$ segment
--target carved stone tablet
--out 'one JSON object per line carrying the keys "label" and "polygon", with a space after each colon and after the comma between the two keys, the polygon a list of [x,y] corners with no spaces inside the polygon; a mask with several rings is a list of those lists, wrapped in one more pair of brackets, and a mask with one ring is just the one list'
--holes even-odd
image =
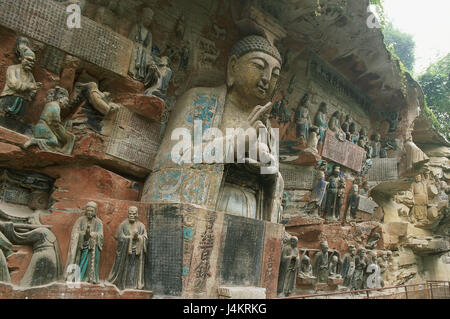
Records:
{"label": "carved stone tablet", "polygon": [[72,55],[123,76],[127,75],[129,63],[133,47],[132,41],[83,16],[81,18],[81,28],[67,28],[67,22],[68,16],[65,6],[53,1],[43,0],[2,0],[0,3],[0,24],[19,33],[38,41],[45,43]]}
{"label": "carved stone tablet", "polygon": [[122,107],[116,116],[116,120],[112,122],[114,126],[106,148],[106,153],[135,164],[142,167],[150,169],[154,158],[158,150],[160,137],[161,126],[159,122],[151,121],[138,114],[131,111],[124,107]]}
{"label": "carved stone tablet", "polygon": [[149,225],[148,250],[146,264],[146,288],[160,294],[173,295],[180,295],[182,288],[183,239],[183,218],[178,206],[172,205],[153,205],[149,215]]}
{"label": "carved stone tablet", "polygon": [[261,277],[261,266],[263,250],[264,230],[264,222],[237,216],[225,215],[224,226],[227,231],[222,243],[223,247],[220,265],[220,275],[223,283],[231,285],[242,285],[259,286]]}
{"label": "carved stone tablet", "polygon": [[280,165],[280,171],[284,180],[284,185],[285,189],[295,188],[296,189],[312,189],[315,175],[314,171],[302,168],[302,167],[290,165]]}
{"label": "carved stone tablet", "polygon": [[375,208],[378,207],[377,203],[370,199],[364,196],[360,196],[359,204],[358,206],[358,210],[368,213],[373,214]]}
{"label": "carved stone tablet", "polygon": [[384,181],[395,180],[398,178],[397,159],[395,158],[376,158],[372,160],[372,165],[368,173],[368,181],[377,181],[379,182]]}
{"label": "carved stone tablet", "polygon": [[352,143],[348,141],[340,141],[335,137],[335,133],[329,130],[327,130],[323,149],[322,156],[331,161],[338,163],[355,171],[359,173],[362,169],[363,160],[365,159],[365,150],[357,145]]}

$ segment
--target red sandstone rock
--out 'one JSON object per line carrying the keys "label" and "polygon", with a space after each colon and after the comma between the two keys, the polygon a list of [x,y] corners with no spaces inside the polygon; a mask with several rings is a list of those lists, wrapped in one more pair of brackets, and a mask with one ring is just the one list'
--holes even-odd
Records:
{"label": "red sandstone rock", "polygon": [[0,283],[0,295],[6,299],[120,299],[151,299],[153,295],[152,291],[136,290],[128,290],[120,291],[113,285],[106,283],[102,285],[94,285],[85,283],[81,283],[78,287],[71,287],[62,282],[58,282],[42,286],[24,289],[16,287],[10,284]]}
{"label": "red sandstone rock", "polygon": [[127,107],[137,113],[151,120],[159,121],[163,113],[165,106],[165,101],[157,97],[151,96],[138,95],[130,94],[124,94],[115,98],[115,102],[123,105]]}
{"label": "red sandstone rock", "polygon": [[22,145],[29,140],[29,137],[0,126],[0,141],[6,143],[17,145]]}

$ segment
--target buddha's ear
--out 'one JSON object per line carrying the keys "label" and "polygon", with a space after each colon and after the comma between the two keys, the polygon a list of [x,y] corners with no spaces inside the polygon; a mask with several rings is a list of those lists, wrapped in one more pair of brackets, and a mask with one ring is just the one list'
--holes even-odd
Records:
{"label": "buddha's ear", "polygon": [[227,87],[229,87],[229,88],[233,86],[236,72],[237,67],[237,63],[238,59],[234,54],[229,60],[227,66]]}

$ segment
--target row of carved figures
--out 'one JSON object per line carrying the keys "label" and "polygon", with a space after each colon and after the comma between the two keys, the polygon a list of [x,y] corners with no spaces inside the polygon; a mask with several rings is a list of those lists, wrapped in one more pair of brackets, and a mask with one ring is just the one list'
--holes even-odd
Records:
{"label": "row of carved figures", "polygon": [[[10,283],[11,281],[6,259],[12,252],[12,245],[31,245],[33,249],[33,254],[29,265],[19,285],[25,287],[42,285],[62,280],[69,282],[87,282],[95,284],[99,284],[99,271],[100,257],[103,247],[103,223],[97,216],[98,205],[94,202],[89,202],[86,206],[84,215],[77,219],[71,233],[66,265],[63,269],[58,242],[51,230],[51,226],[36,224],[19,224],[11,222],[0,222],[0,281]],[[122,289],[144,289],[144,269],[147,241],[147,233],[144,224],[138,221],[138,208],[131,205],[128,209],[128,218],[121,223],[115,235],[117,244],[115,260],[107,281]]]}
{"label": "row of carved figures", "polygon": [[[379,233],[375,233],[367,242],[366,246],[357,248],[353,245],[349,245],[348,252],[341,258],[339,253],[334,250],[329,250],[328,243],[324,241],[320,243],[320,250],[308,249],[301,249],[303,252],[301,258],[297,247],[298,239],[295,235],[286,239],[282,251],[280,263],[277,292],[279,296],[288,296],[295,292],[297,280],[301,286],[303,283],[310,284],[327,284],[331,279],[340,286],[345,287],[350,290],[357,290],[369,288],[380,288],[385,286],[387,281],[388,271],[391,267],[392,263],[392,252],[388,250],[378,251],[375,250],[380,237]],[[315,251],[313,262],[312,263],[310,254],[311,251]]]}
{"label": "row of carved figures", "polygon": [[[307,150],[317,154],[317,144],[323,144],[324,142],[327,129],[333,131],[338,140],[343,141],[347,140],[365,149],[367,159],[387,157],[386,149],[381,142],[381,137],[379,133],[373,134],[370,141],[368,137],[367,131],[363,126],[358,133],[356,121],[355,123],[350,114],[345,115],[342,111],[335,111],[329,120],[327,113],[328,105],[324,102],[320,103],[319,108],[314,118],[314,123],[311,118],[308,106],[309,96],[307,92],[300,101],[295,111],[294,119],[296,124],[296,138],[307,141]],[[286,98],[283,96],[281,100],[275,103],[269,116],[273,118],[279,117],[278,123],[282,123],[290,122],[291,116],[288,111]]]}

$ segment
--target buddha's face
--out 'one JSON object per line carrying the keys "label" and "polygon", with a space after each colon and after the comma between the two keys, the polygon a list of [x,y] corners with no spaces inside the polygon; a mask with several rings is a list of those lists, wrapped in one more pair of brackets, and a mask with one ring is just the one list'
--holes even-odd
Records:
{"label": "buddha's face", "polygon": [[352,247],[351,249],[350,247],[350,254],[351,256],[355,256],[356,254],[356,248]]}
{"label": "buddha's face", "polygon": [[422,180],[421,175],[417,175],[415,178],[416,183],[417,182],[421,182],[421,178]]}
{"label": "buddha's face", "polygon": [[277,84],[280,73],[281,66],[277,59],[263,52],[255,51],[243,55],[239,58],[232,56],[229,61],[228,68],[228,85],[241,99],[245,99],[250,104],[255,106],[271,99]]}

